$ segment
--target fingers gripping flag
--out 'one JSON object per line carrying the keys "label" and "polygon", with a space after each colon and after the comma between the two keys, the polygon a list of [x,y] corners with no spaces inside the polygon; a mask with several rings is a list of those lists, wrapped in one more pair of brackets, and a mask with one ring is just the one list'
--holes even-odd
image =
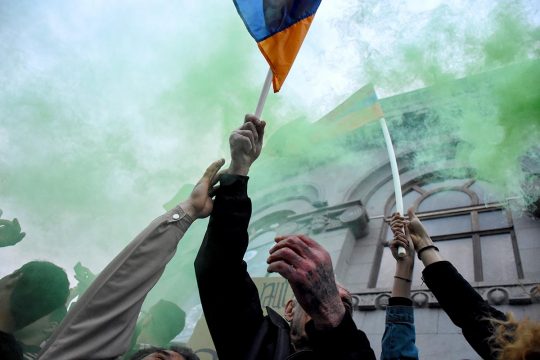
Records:
{"label": "fingers gripping flag", "polygon": [[260,50],[267,61],[273,73],[273,86],[274,92],[278,92],[286,78],[312,22],[321,0],[234,0],[237,10],[250,34],[256,41]]}

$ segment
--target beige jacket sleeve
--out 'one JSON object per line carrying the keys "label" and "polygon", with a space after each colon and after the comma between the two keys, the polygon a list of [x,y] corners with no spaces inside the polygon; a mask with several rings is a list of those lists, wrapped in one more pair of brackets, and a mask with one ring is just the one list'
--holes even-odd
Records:
{"label": "beige jacket sleeve", "polygon": [[193,221],[178,205],[177,207],[156,219],[107,265],[69,312],[66,317],[47,342],[37,359],[43,360],[54,359],[110,359],[125,353],[128,349],[140,310],[147,294],[160,278],[167,264],[175,253],[178,243]]}

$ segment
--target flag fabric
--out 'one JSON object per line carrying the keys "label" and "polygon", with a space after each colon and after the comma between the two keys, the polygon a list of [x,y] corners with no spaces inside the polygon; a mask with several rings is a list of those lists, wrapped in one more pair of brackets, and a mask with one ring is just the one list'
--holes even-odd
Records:
{"label": "flag fabric", "polygon": [[[265,149],[265,153],[275,156],[298,156],[305,152],[310,144],[320,144],[328,141],[330,142],[371,122],[384,118],[384,114],[376,93],[372,84],[368,84],[357,91],[334,109],[316,122],[312,123],[302,119],[294,120],[280,127],[268,140]],[[301,134],[300,139],[295,139],[295,141],[290,141],[290,134]]]}
{"label": "flag fabric", "polygon": [[352,131],[370,122],[383,118],[384,115],[374,88],[372,84],[368,84],[360,89],[329,113],[319,120],[316,124],[323,126],[328,130],[331,129],[335,134]]}
{"label": "flag fabric", "polygon": [[286,78],[312,22],[321,0],[233,0],[237,10],[250,34],[256,41],[260,50],[267,61],[273,74],[273,86],[274,92],[278,92]]}

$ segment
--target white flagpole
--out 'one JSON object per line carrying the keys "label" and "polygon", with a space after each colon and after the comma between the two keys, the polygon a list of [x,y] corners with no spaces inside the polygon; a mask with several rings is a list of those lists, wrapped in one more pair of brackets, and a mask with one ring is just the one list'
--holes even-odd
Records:
{"label": "white flagpole", "polygon": [[[381,117],[380,123],[384,136],[387,148],[392,173],[395,196],[396,206],[396,210],[404,217],[403,207],[403,203],[400,180],[398,167],[394,149],[392,142],[385,119]],[[398,256],[403,258],[406,254],[406,250],[401,245],[398,249]]]}
{"label": "white flagpole", "polygon": [[266,100],[272,81],[273,74],[270,68],[269,68],[260,96],[255,113],[255,116],[260,119],[261,116],[263,111]]}

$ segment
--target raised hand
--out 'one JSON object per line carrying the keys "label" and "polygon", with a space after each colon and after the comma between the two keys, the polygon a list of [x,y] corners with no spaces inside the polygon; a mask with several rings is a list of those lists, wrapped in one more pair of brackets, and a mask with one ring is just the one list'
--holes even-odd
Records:
{"label": "raised hand", "polygon": [[239,129],[233,131],[230,136],[229,140],[231,155],[231,164],[227,172],[231,174],[244,175],[246,176],[252,163],[257,159],[261,152],[262,148],[264,134],[264,130],[266,123],[251,115],[246,115],[244,123]]}
{"label": "raised hand", "polygon": [[268,259],[268,272],[277,272],[288,280],[297,300],[304,310],[313,320],[316,328],[334,327],[340,324],[346,310],[339,294],[334,276],[330,254],[319,244],[305,235],[292,235],[275,238],[276,244],[270,251],[270,255]]}
{"label": "raised hand", "polygon": [[[391,231],[393,232],[394,237],[389,246],[391,250],[393,256],[398,262],[402,262],[406,263],[411,264],[411,268],[414,263],[414,256],[415,252],[413,243],[407,226],[410,223],[405,218],[398,213],[394,213],[391,219],[390,224]],[[406,251],[405,256],[399,256],[398,251],[398,247],[403,247]],[[405,228],[405,233],[403,231]]]}
{"label": "raised hand", "polygon": [[219,170],[224,164],[224,159],[221,159],[214,162],[209,166],[200,180],[195,186],[187,200],[181,203],[181,205],[185,212],[194,219],[208,217],[213,209],[213,200],[211,194],[216,180],[216,176]]}
{"label": "raised hand", "polygon": [[78,282],[76,289],[78,294],[82,295],[91,284],[96,277],[96,275],[92,273],[90,269],[82,265],[81,262],[77,262],[77,263],[74,267],[75,274],[75,278]]}
{"label": "raised hand", "polygon": [[425,247],[433,244],[433,242],[428,234],[426,230],[416,215],[412,208],[408,208],[408,213],[409,221],[407,227],[410,234],[410,237],[413,243],[416,250],[417,251]]}
{"label": "raised hand", "polygon": [[19,223],[16,218],[11,221],[4,219],[0,219],[0,247],[5,247],[14,245],[21,241],[26,235],[24,232],[21,232],[21,228]]}

